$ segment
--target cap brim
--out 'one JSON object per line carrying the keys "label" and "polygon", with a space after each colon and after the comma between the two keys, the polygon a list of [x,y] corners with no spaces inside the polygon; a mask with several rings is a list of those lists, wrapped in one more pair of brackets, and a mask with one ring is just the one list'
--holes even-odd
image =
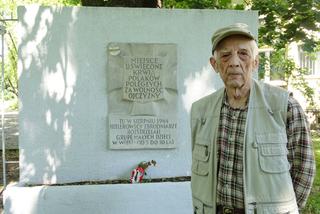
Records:
{"label": "cap brim", "polygon": [[225,38],[233,35],[242,35],[254,40],[256,39],[248,32],[240,31],[236,30],[234,31],[229,31],[222,34],[215,38],[213,43],[212,44],[212,51],[214,51],[219,43],[220,42]]}

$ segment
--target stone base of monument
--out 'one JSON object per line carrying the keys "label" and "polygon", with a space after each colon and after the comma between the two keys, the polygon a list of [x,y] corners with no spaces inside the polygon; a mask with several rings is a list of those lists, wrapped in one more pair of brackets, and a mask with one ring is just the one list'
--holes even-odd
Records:
{"label": "stone base of monument", "polygon": [[8,186],[4,193],[4,212],[7,214],[19,214],[23,213],[34,214],[68,214],[75,213],[80,214],[84,213],[105,214],[131,214],[135,213],[144,214],[164,214],[168,213],[181,214],[192,214],[192,204],[190,182],[165,182],[163,183],[127,184],[101,185],[83,185],[61,186],[39,186],[29,187],[19,186],[19,184]]}

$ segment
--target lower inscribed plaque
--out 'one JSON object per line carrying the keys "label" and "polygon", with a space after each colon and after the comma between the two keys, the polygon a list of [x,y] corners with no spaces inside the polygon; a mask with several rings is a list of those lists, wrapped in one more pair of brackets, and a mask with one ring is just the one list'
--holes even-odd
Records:
{"label": "lower inscribed plaque", "polygon": [[108,89],[108,140],[110,149],[149,149],[172,148],[176,148],[177,134],[177,91],[176,79],[177,65],[177,52],[175,44],[156,44],[134,43],[109,43],[107,48],[108,56],[107,79]]}
{"label": "lower inscribed plaque", "polygon": [[110,147],[114,149],[128,149],[151,148],[174,148],[176,143],[176,136],[177,124],[176,120],[168,118],[164,118],[144,116],[127,117],[115,115],[109,116]]}

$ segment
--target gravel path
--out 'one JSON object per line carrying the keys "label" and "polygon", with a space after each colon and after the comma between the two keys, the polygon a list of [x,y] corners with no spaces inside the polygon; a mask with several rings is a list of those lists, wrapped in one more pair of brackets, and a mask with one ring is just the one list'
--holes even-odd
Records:
{"label": "gravel path", "polygon": [[[4,116],[4,131],[6,150],[6,160],[9,161],[17,161],[19,160],[18,141],[19,137],[18,120],[18,112],[6,112]],[[2,201],[3,193],[3,178],[2,151],[2,122],[1,120],[2,116],[0,116],[0,170],[1,174],[0,175],[0,213],[3,213],[3,205]],[[6,165],[7,170],[7,183],[13,182],[17,182],[19,178],[19,164],[17,163],[11,163]]]}
{"label": "gravel path", "polygon": [[[18,112],[6,112],[4,116],[4,125],[5,137],[5,141],[6,149],[18,149],[18,140],[19,136],[18,121]],[[2,124],[0,124],[0,150],[2,150]],[[0,122],[1,120],[1,115],[0,117]]]}

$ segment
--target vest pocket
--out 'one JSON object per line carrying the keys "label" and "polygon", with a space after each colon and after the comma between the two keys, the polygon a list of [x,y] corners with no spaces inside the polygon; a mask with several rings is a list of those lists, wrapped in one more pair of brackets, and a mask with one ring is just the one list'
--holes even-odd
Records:
{"label": "vest pocket", "polygon": [[208,141],[204,140],[199,140],[197,139],[195,143],[192,155],[192,172],[198,175],[199,175],[203,176],[208,175],[209,169],[209,161],[210,153]]}
{"label": "vest pocket", "polygon": [[284,202],[266,203],[257,203],[256,206],[256,210],[258,214],[270,213],[283,214],[299,214],[298,208],[297,205],[295,198],[294,199]]}
{"label": "vest pocket", "polygon": [[267,137],[263,138],[261,135],[257,138],[258,154],[259,164],[262,171],[268,173],[283,173],[289,171],[290,167],[290,165],[287,159],[288,149],[287,151],[286,145],[286,141],[282,141],[283,138],[281,134],[277,135],[273,134],[269,135],[263,135]]}
{"label": "vest pocket", "polygon": [[212,214],[213,212],[213,207],[211,206],[209,206],[205,204],[201,201],[194,197],[193,198],[193,213],[196,214]]}

